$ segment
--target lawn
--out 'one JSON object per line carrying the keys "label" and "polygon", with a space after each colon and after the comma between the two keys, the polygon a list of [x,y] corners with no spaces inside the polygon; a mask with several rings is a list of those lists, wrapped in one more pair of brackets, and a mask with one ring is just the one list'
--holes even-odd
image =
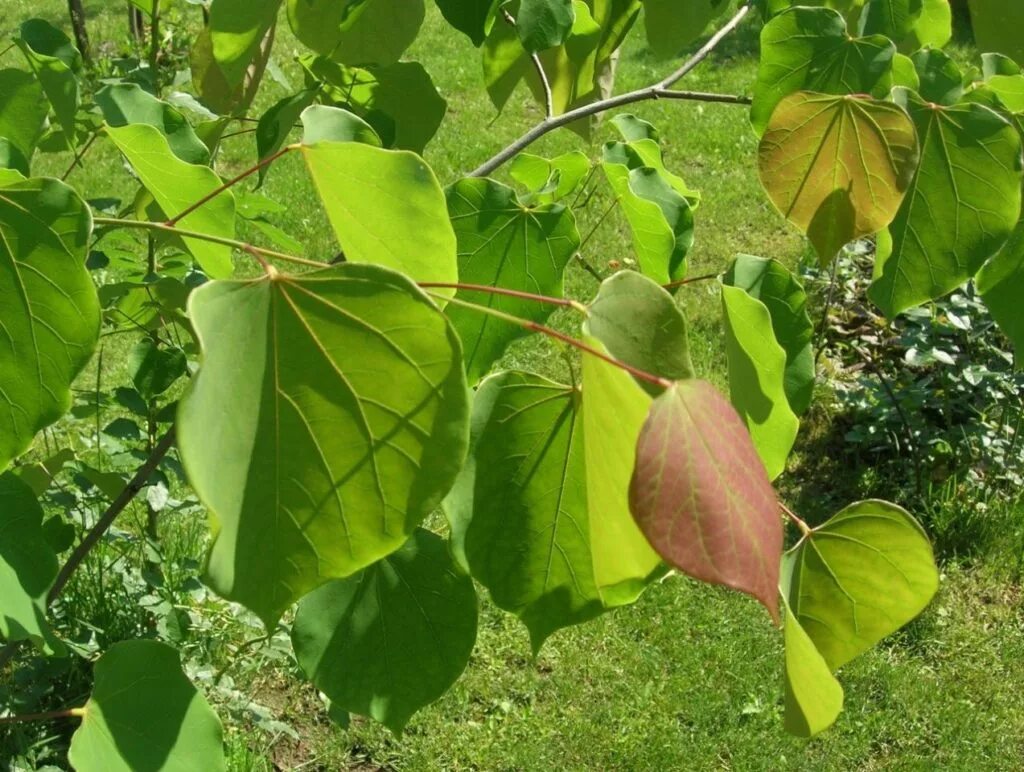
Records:
{"label": "lawn", "polygon": [[[994,568],[981,556],[969,561],[945,557],[940,595],[917,621],[841,671],[847,705],[836,726],[815,741],[798,741],[782,731],[782,640],[753,600],[673,576],[651,587],[635,605],[554,635],[534,661],[525,628],[483,597],[478,644],[464,676],[443,699],[416,715],[401,737],[357,717],[346,730],[334,725],[312,687],[300,681],[283,635],[260,643],[253,619],[193,586],[206,533],[204,515],[176,515],[161,525],[167,563],[178,567],[190,609],[199,621],[181,641],[188,667],[226,720],[231,770],[312,769],[637,770],[774,769],[1019,769],[1024,763],[1024,609],[1017,575]],[[810,256],[804,239],[778,216],[762,191],[755,172],[756,141],[743,107],[665,101],[630,108],[659,128],[667,166],[703,193],[690,274],[718,273],[737,252],[774,257],[795,268]],[[431,5],[426,27],[407,57],[422,62],[449,103],[449,117],[425,154],[442,182],[454,181],[520,134],[541,116],[525,91],[519,90],[499,117],[482,89],[478,51],[446,26]],[[113,541],[92,558],[61,608],[68,618],[94,619],[101,641],[137,635],[151,623],[134,601],[141,562],[116,560],[124,545]],[[834,412],[827,383],[822,385],[782,487],[786,499],[800,502],[808,519],[822,519],[844,494],[893,495],[893,481],[875,480],[869,486],[844,478],[841,456],[828,468],[820,457]],[[307,258],[322,259],[335,253],[333,238],[298,159],[286,158],[271,171],[263,193],[288,207],[273,222],[304,243]],[[686,81],[686,88],[749,95],[756,72],[757,24],[749,23]],[[724,384],[725,366],[714,283],[697,283],[679,291],[688,316],[694,362],[703,377]],[[607,275],[610,261],[628,261],[631,249],[628,231],[604,188],[591,201],[580,222],[585,259]],[[100,142],[70,180],[89,197],[130,197],[133,192],[113,146]],[[659,79],[673,64],[655,60],[635,34],[622,52],[616,90],[632,89]],[[85,2],[94,43],[116,52],[128,45],[121,2]],[[565,378],[562,351],[534,336],[512,345],[504,364]],[[60,0],[0,0],[0,30],[34,14],[66,27]],[[565,131],[549,135],[531,149],[545,155],[578,148],[597,158],[601,143],[615,135],[606,121],[589,145]],[[251,133],[227,140],[218,171],[226,177],[256,160]],[[284,33],[274,49],[285,80],[296,86],[302,81],[293,58],[299,47]],[[82,377],[81,388],[115,379],[116,342]],[[567,290],[580,299],[591,297],[598,284],[575,264],[567,274]],[[0,735],[0,755],[41,739],[20,729]],[[290,92],[269,78],[253,115]],[[59,154],[40,160],[36,173],[61,175],[71,159]],[[108,591],[110,565],[124,574],[124,588]],[[131,533],[144,518],[136,509],[120,527]],[[82,673],[57,675],[88,690]],[[568,330],[571,320],[556,313],[553,323]],[[952,501],[935,498],[932,508],[952,506]],[[30,685],[11,680],[11,693]]]}

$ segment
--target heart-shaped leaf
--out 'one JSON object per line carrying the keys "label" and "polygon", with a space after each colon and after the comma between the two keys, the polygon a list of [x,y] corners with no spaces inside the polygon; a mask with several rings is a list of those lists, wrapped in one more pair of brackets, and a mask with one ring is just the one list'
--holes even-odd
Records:
{"label": "heart-shaped leaf", "polygon": [[398,548],[447,492],[465,457],[468,411],[461,350],[453,329],[431,301],[406,278],[377,266],[347,264],[299,276],[210,283],[192,293],[189,310],[204,351],[200,371],[179,406],[178,441],[189,480],[218,523],[207,566],[207,579],[217,592],[252,609],[271,627],[289,605],[325,581],[354,573]]}
{"label": "heart-shaped leaf", "polygon": [[775,110],[759,147],[759,169],[761,180],[775,206],[790,221],[807,234],[823,264],[829,263],[846,243],[879,231],[890,223],[898,210],[918,162],[918,146],[914,125],[905,112],[896,105],[858,97],[837,97],[800,91],[783,99]]}
{"label": "heart-shaped leaf", "polygon": [[677,382],[653,402],[637,443],[636,462],[630,486],[630,508],[638,525],[657,552],[672,566],[699,580],[729,587],[752,595],[766,607],[774,620],[779,621],[778,586],[783,534],[778,504],[762,463],[744,423],[728,401],[708,382],[697,380]]}

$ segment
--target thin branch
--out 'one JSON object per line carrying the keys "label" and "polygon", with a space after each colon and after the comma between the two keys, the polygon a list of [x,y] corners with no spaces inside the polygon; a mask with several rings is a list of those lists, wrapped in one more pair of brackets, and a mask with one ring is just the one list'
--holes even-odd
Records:
{"label": "thin branch", "polygon": [[85,708],[72,708],[64,710],[26,714],[4,717],[0,717],[0,725],[25,722],[49,720],[68,718],[79,718],[85,715]]}
{"label": "thin branch", "polygon": [[275,153],[261,160],[238,175],[215,189],[192,204],[184,210],[167,220],[164,224],[171,227],[175,226],[179,221],[204,205],[231,187],[275,161],[282,156],[298,147],[298,145],[292,144],[284,147]]}
{"label": "thin branch", "polygon": [[603,278],[597,269],[587,261],[585,257],[581,253],[577,251],[574,257],[578,264],[598,282],[602,282]]}
{"label": "thin branch", "polygon": [[425,290],[446,288],[470,292],[478,292],[512,297],[546,304],[572,308],[584,314],[588,313],[585,305],[571,299],[547,296],[516,290],[488,285],[465,283],[418,282],[418,286]]}
{"label": "thin branch", "polygon": [[641,101],[664,98],[740,104],[748,104],[749,100],[735,96],[697,92],[672,90],[671,86],[702,63],[720,42],[737,27],[750,11],[750,2],[744,4],[730,20],[716,34],[678,69],[662,80],[650,86],[583,106],[559,115],[545,119],[468,175],[472,177],[483,177],[490,174],[539,138],[556,129],[570,124],[578,120],[618,107]]}
{"label": "thin branch", "polygon": [[97,138],[99,132],[97,131],[92,134],[89,139],[76,154],[70,165],[61,177],[61,181],[65,181],[74,169],[78,166],[82,159],[91,147]]}
{"label": "thin branch", "polygon": [[586,245],[611,213],[618,205],[620,200],[617,196],[600,217],[591,229],[581,241],[578,250],[581,252]]}
{"label": "thin branch", "polygon": [[803,536],[810,535],[813,529],[802,519],[798,516],[788,507],[780,501],[778,503],[781,510],[798,528]]}
{"label": "thin branch", "polygon": [[667,290],[699,282],[718,279],[721,274],[713,273],[699,276],[686,278],[661,285],[663,289]]}
{"label": "thin branch", "polygon": [[509,314],[487,306],[483,306],[456,298],[448,298],[435,293],[429,293],[441,300],[486,314],[531,331],[539,333],[560,341],[598,358],[623,370],[638,379],[666,389],[672,386],[671,381],[634,367],[592,347],[581,341],[547,326]]}
{"label": "thin branch", "polygon": [[[531,62],[539,77],[544,92],[545,102],[545,112],[546,118],[550,119],[554,114],[552,90],[548,78],[538,54],[533,51],[530,55]],[[503,8],[502,11],[504,21],[514,28],[517,26],[516,20],[508,10]]]}

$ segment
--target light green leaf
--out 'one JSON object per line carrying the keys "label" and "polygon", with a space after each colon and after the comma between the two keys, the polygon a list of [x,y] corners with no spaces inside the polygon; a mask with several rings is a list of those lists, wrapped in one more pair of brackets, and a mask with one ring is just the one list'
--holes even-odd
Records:
{"label": "light green leaf", "polygon": [[416,38],[425,17],[424,0],[288,0],[288,18],[295,36],[309,48],[342,63],[357,65],[389,65],[395,63]]}
{"label": "light green leaf", "polygon": [[420,64],[415,62],[401,62],[385,67],[360,68],[343,65],[323,57],[300,57],[300,62],[307,72],[307,79],[319,85],[323,98],[360,116],[375,129],[385,146],[421,152],[440,127],[447,110],[447,103],[439,94],[430,76]]}
{"label": "light green leaf", "polygon": [[95,287],[85,265],[92,223],[88,207],[72,189],[54,179],[0,180],[0,472],[29,447],[37,432],[58,420],[71,406],[70,385],[92,356],[99,335],[100,313]]}
{"label": "light green leaf", "polygon": [[76,74],[82,67],[81,56],[64,33],[42,19],[31,19],[22,23],[14,40],[21,50],[40,83],[44,92],[52,107],[68,141],[72,144],[76,143],[75,118],[79,104],[79,86]]}
{"label": "light green leaf", "polygon": [[804,288],[792,273],[776,260],[739,254],[729,268],[724,279],[725,284],[738,287],[764,304],[770,315],[774,337],[786,353],[784,388],[790,406],[796,415],[802,415],[810,405],[815,378],[815,367],[812,343],[814,328],[807,312],[807,298]]}
{"label": "light green leaf", "polygon": [[575,21],[575,12],[572,0],[520,0],[519,9],[515,18],[517,31],[521,42],[527,52],[534,53],[562,45],[566,41]]}
{"label": "light green leaf", "polygon": [[29,73],[17,69],[9,68],[0,70],[0,136],[8,140],[17,150],[21,160],[16,166],[24,174],[28,174],[28,165],[42,132],[48,111],[47,103],[37,79]]}
{"label": "light green leaf", "polygon": [[[153,196],[166,217],[174,217],[221,186],[221,180],[213,170],[206,166],[186,163],[173,153],[165,136],[152,125],[136,124],[120,127],[107,127],[107,134],[132,165],[141,182]],[[234,238],[235,208],[234,198],[230,190],[225,190],[177,222],[181,228],[223,238]],[[230,276],[233,271],[230,247],[194,238],[182,238],[183,242],[207,275],[217,279]]]}
{"label": "light green leaf", "polygon": [[[201,100],[203,106],[223,116],[242,116],[254,100],[263,76],[269,62],[277,27],[272,25],[260,41],[254,54],[240,82],[234,82],[222,68],[215,55],[210,27],[204,27],[196,37],[189,58],[192,86]],[[196,132],[210,148],[215,147],[227,123],[227,117],[196,126]]]}
{"label": "light green leaf", "polygon": [[1024,75],[1018,73],[1013,75],[993,75],[985,80],[985,86],[997,95],[1003,106],[1012,113],[1024,113]]}
{"label": "light green leaf", "polygon": [[173,106],[156,98],[135,84],[115,84],[106,86],[95,94],[94,99],[101,110],[104,120],[109,126],[122,127],[131,124],[146,124],[154,127],[164,135],[172,152],[184,162],[196,165],[207,165],[210,159],[209,150],[199,139],[185,117]]}
{"label": "light green leaf", "polygon": [[303,154],[341,248],[349,262],[378,264],[402,272],[416,281],[450,283],[459,281],[456,238],[448,217],[444,195],[432,170],[419,156],[407,151],[392,151],[352,142],[321,142],[301,147]]}
{"label": "light green leaf", "polygon": [[850,505],[804,537],[786,557],[790,579],[786,594],[792,612],[833,672],[912,620],[928,605],[937,590],[939,578],[930,543],[920,525],[902,508],[884,501],[870,500]]}
{"label": "light green leaf", "polygon": [[784,640],[785,644],[785,708],[784,725],[787,732],[802,738],[810,738],[830,727],[835,722],[842,710],[844,698],[843,690],[809,637],[793,614],[788,605],[784,601],[785,613]]}
{"label": "light green leaf", "polygon": [[461,348],[452,327],[429,299],[406,278],[377,266],[347,264],[290,278],[282,275],[248,281],[212,282],[192,292],[189,310],[204,352],[201,367],[178,411],[179,448],[190,482],[215,519],[215,539],[207,562],[207,579],[217,592],[254,610],[270,628],[294,601],[329,579],[346,577],[396,550],[447,492],[465,456],[468,412]]}
{"label": "light green leaf", "polygon": [[909,97],[908,106],[921,139],[921,162],[908,194],[889,229],[892,239],[891,254],[879,253],[875,279],[867,295],[889,317],[927,300],[939,298],[969,279],[1004,244],[1017,222],[1021,208],[1021,140],[1016,129],[991,109],[979,104],[965,104],[944,108]]}
{"label": "light green leaf", "polygon": [[509,175],[531,192],[531,202],[542,204],[555,202],[575,193],[592,169],[589,158],[580,151],[571,151],[550,159],[524,152],[516,156],[509,166]]}
{"label": "light green leaf", "polygon": [[370,125],[354,114],[346,110],[325,105],[312,105],[304,110],[300,116],[303,128],[303,144],[312,145],[321,142],[358,142],[377,147],[381,147],[381,141]]}
{"label": "light green leaf", "polygon": [[220,721],[203,696],[182,672],[178,651],[165,644],[148,640],[132,640],[114,644],[96,663],[94,689],[86,705],[82,723],[72,738],[68,759],[77,772],[136,772],[140,770],[200,770],[216,772],[226,769],[223,746],[223,729]]}
{"label": "light green leaf", "polygon": [[731,402],[747,425],[759,454],[772,481],[783,472],[799,428],[799,421],[789,404],[784,387],[787,361],[786,353],[775,338],[771,316],[765,304],[738,287],[722,285],[722,297]]}
{"label": "light green leaf", "polygon": [[980,51],[1001,53],[1013,59],[1020,65],[1024,66],[1024,38],[1019,34],[1024,24],[1024,5],[1016,0],[968,0],[973,32],[977,46]]}
{"label": "light green leaf", "polygon": [[900,45],[902,50],[911,51],[930,46],[941,49],[952,37],[952,16],[949,0],[867,0],[859,17],[859,35],[881,34]]}
{"label": "light green leaf", "polygon": [[244,81],[246,70],[259,54],[260,44],[267,32],[275,23],[282,0],[214,0],[210,3],[208,28],[212,43],[213,56],[230,86],[237,86]]}
{"label": "light green leaf", "polygon": [[827,94],[870,94],[881,96],[888,92],[891,82],[892,62],[897,50],[891,41],[880,35],[858,38],[849,37],[846,23],[840,14],[829,9],[797,6],[775,17],[764,26],[761,33],[761,56],[751,112],[751,122],[758,133],[763,134],[776,108],[785,97],[799,91],[811,91]]}
{"label": "light green leaf", "polygon": [[[621,271],[603,282],[595,299],[589,306],[585,327],[587,334],[598,338],[614,358],[642,371],[670,380],[680,380],[695,377],[690,355],[686,320],[670,294],[651,279],[632,271]],[[661,389],[646,382],[639,382],[640,386],[653,395],[659,394]]]}
{"label": "light green leaf", "polygon": [[314,591],[300,602],[292,631],[293,645],[300,668],[331,701],[331,708],[369,716],[400,734],[414,712],[438,699],[458,679],[468,662],[477,633],[477,598],[471,578],[457,570],[441,537],[417,528],[404,546],[350,578],[331,582]]}
{"label": "light green leaf", "polygon": [[700,36],[711,22],[721,15],[732,4],[730,0],[678,0],[644,0],[645,25],[648,43],[656,56],[669,57],[679,55],[686,46]]}
{"label": "light green leaf", "polygon": [[1024,283],[1024,219],[1017,224],[1011,237],[996,256],[983,266],[976,278],[976,286],[990,312],[1003,332],[1011,341],[1019,356],[1024,350]]}
{"label": "light green leaf", "polygon": [[758,164],[761,180],[773,203],[786,218],[807,234],[823,265],[831,261],[846,243],[876,232],[888,225],[896,214],[917,166],[918,144],[913,122],[899,106],[864,98],[827,96],[804,91],[786,97],[778,106],[760,144]]}
{"label": "light green leaf", "polygon": [[56,644],[46,618],[46,597],[58,573],[57,556],[46,540],[42,526],[43,512],[32,489],[18,477],[9,472],[0,475],[0,637],[7,641],[31,640],[39,644],[52,646]]}
{"label": "light green leaf", "polygon": [[894,57],[893,61],[892,80],[893,87],[899,86],[913,90],[917,90],[920,86],[920,78],[917,72],[913,61],[909,56],[897,53]]}
{"label": "light green leaf", "polygon": [[[554,297],[562,297],[564,269],[580,245],[580,239],[571,210],[560,204],[547,204],[531,207],[522,205],[511,188],[488,179],[463,179],[448,189],[448,210],[458,243],[458,275],[460,283],[492,286]],[[468,379],[472,385],[488,373],[510,342],[526,334],[523,328],[473,309],[452,305],[446,312],[462,340]],[[544,322],[553,310],[551,306],[520,298],[492,293],[458,290],[456,298],[537,322]]]}

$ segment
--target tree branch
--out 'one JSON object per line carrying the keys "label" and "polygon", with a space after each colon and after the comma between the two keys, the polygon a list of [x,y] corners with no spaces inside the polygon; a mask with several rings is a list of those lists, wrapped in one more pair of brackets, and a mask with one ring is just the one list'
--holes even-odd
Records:
{"label": "tree branch", "polygon": [[[550,82],[537,52],[531,52],[529,57],[533,66],[537,73],[544,93],[545,101],[545,117],[549,119],[554,115],[553,98]],[[513,28],[516,28],[517,24],[516,20],[508,10],[503,8],[502,13],[504,21]]]}
{"label": "tree branch", "polygon": [[472,177],[484,177],[491,173],[538,139],[550,132],[584,118],[615,108],[642,101],[665,98],[736,104],[750,104],[746,97],[675,90],[669,88],[704,61],[721,41],[738,26],[752,8],[749,2],[743,5],[732,18],[689,59],[682,66],[665,78],[651,86],[585,105],[557,116],[548,117],[468,175]]}

